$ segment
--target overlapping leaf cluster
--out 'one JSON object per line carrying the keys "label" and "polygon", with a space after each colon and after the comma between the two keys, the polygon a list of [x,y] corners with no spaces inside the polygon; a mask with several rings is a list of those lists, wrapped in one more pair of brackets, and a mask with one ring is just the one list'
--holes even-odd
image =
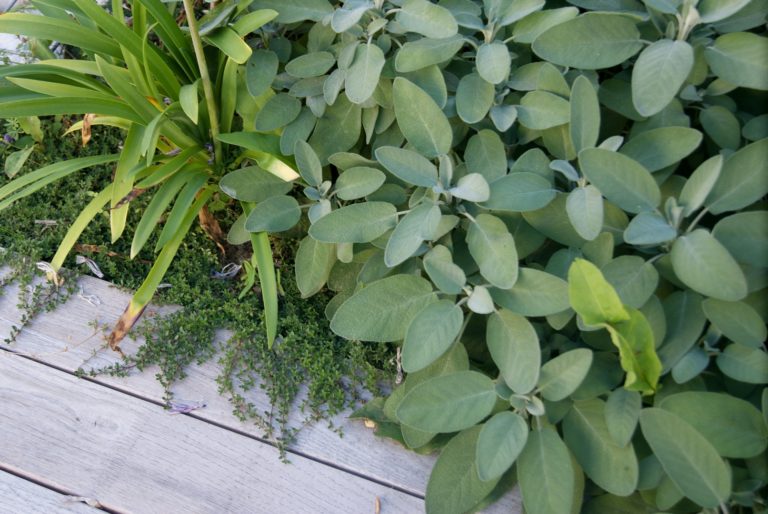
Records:
{"label": "overlapping leaf cluster", "polygon": [[244,230],[286,230],[307,210],[310,227],[298,250],[295,279],[305,296],[326,286],[338,293],[326,309],[335,333],[353,340],[397,344],[407,376],[388,398],[375,400],[359,414],[379,422],[379,431],[421,452],[442,448],[427,489],[428,512],[467,512],[498,496],[517,477],[526,511],[532,514],[578,512],[698,512],[703,508],[764,509],[768,356],[764,348],[768,218],[762,198],[768,191],[765,4],[758,1],[652,0],[546,2],[542,0],[347,1],[335,7],[325,1],[255,0],[254,6],[277,9],[283,27],[252,56],[248,66],[272,71],[269,80],[254,74],[252,88],[271,83],[275,90],[254,121],[258,131],[283,130],[273,144],[294,157],[305,186],[301,201],[281,189],[270,192],[265,176],[239,170],[221,185],[235,195],[257,195],[260,202],[244,223]]}
{"label": "overlapping leaf cluster", "polygon": [[[216,77],[222,112],[239,114],[238,122],[222,127],[217,142],[246,149],[219,183],[220,190],[241,202],[245,211],[228,235],[233,245],[296,227],[306,209],[310,229],[298,248],[295,278],[304,297],[327,287],[337,293],[325,310],[334,332],[351,340],[397,345],[406,379],[386,398],[377,398],[358,414],[376,421],[380,432],[418,451],[442,449],[426,490],[429,513],[471,512],[502,494],[517,479],[527,513],[765,510],[768,358],[766,351],[768,142],[766,5],[760,0],[348,0],[334,5],[326,0],[254,0],[247,9],[224,6],[210,15],[212,30],[204,40],[222,52]],[[95,100],[78,110],[123,116],[137,123],[135,162],[155,143],[156,112],[128,112],[123,104],[136,93],[123,86],[116,98],[102,98],[103,79],[117,91],[120,77],[138,84],[150,76],[182,117],[195,121],[194,89],[182,89],[164,67],[192,67],[190,50],[163,57],[132,36],[121,46],[85,31],[76,44],[107,57],[63,73],[41,68],[42,80],[18,79],[1,93],[32,106],[55,93],[74,99],[84,86]],[[279,13],[248,46],[240,36],[239,24],[267,8]],[[67,0],[68,9],[85,25],[86,0]],[[291,192],[294,163],[304,185],[301,196]],[[40,89],[53,74],[57,90]],[[38,26],[40,37],[62,37],[47,30]],[[197,73],[190,68],[184,81],[194,83]],[[120,60],[129,69],[109,74]],[[37,1],[44,13],[53,0]]]}

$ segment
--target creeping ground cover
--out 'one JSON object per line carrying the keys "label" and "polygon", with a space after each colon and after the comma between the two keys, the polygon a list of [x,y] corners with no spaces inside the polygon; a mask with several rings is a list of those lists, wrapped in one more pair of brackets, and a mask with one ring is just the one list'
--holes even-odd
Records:
{"label": "creeping ground cover", "polygon": [[[135,234],[149,234],[157,224],[173,251],[157,243],[158,263],[168,263],[196,216],[215,238],[216,209],[202,210],[215,202],[241,208],[225,239],[232,245],[250,242],[268,310],[275,286],[268,234],[296,235],[295,283],[303,298],[332,291],[324,312],[335,335],[395,353],[401,376],[389,395],[372,399],[354,415],[375,422],[377,432],[419,452],[440,452],[427,486],[426,511],[439,514],[479,510],[517,484],[527,514],[765,512],[768,480],[768,355],[765,347],[768,306],[768,41],[764,0],[392,0],[250,0],[224,3],[177,31],[177,10],[153,0],[134,0],[131,37],[121,12],[97,11],[88,0],[36,0],[41,15],[0,16],[0,29],[49,39],[69,36],[51,28],[49,17],[86,27],[88,37],[65,42],[83,48],[81,59],[59,59],[1,70],[0,116],[28,116],[69,112],[106,123],[129,129],[123,153],[83,166],[118,161],[112,188],[89,213],[112,201],[112,228],[122,232],[122,214],[139,194],[154,195]],[[0,190],[0,208],[27,191],[17,182]],[[266,311],[267,342],[276,338],[275,315]],[[85,90],[98,92],[97,103],[79,102]],[[147,88],[138,97],[124,83]]]}

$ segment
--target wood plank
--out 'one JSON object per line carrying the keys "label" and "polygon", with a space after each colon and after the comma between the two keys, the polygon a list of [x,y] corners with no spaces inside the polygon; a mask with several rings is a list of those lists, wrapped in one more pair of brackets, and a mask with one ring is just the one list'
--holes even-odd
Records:
{"label": "wood plank", "polygon": [[152,404],[7,352],[0,352],[0,425],[4,428],[0,442],[0,466],[21,470],[24,474],[63,490],[77,490],[109,509],[136,513],[193,511],[203,513],[240,512],[267,513],[322,512],[372,512],[376,498],[380,498],[383,513],[416,512],[424,508],[422,500],[306,458],[295,456],[291,465],[284,465],[275,458],[274,449],[265,444],[188,416],[176,416],[162,411]]}
{"label": "wood plank", "polygon": [[[105,282],[91,277],[82,277],[81,282],[84,292],[100,299],[101,303],[98,307],[76,297],[53,312],[40,317],[23,331],[13,349],[47,363],[72,371],[84,365],[100,367],[117,362],[118,358],[113,352],[99,349],[103,343],[90,325],[95,321],[101,324],[111,324],[117,320],[130,296]],[[348,413],[343,413],[334,419],[334,424],[343,428],[345,437],[341,438],[323,423],[304,428],[292,449],[297,452],[414,493],[420,495],[424,494],[428,477],[435,460],[434,456],[422,456],[406,450],[394,442],[377,438],[361,422],[347,419]],[[207,408],[193,412],[194,416],[259,437],[262,432],[251,423],[240,422],[232,414],[229,402],[218,394],[215,379],[219,372],[218,363],[211,361],[202,365],[191,365],[188,377],[173,388],[177,399],[204,400]],[[154,369],[125,378],[98,377],[97,381],[154,401],[162,401],[162,389],[154,378]],[[9,332],[11,324],[20,320],[14,288],[10,288],[0,299],[0,336]],[[517,513],[522,511],[518,494],[510,493],[485,511],[491,514],[496,512]],[[260,410],[269,410],[269,400],[263,392],[257,389],[248,393],[247,398]],[[142,343],[131,340],[122,345],[129,354]],[[293,418],[292,425],[297,425],[301,420]],[[226,339],[226,333],[221,333],[221,338]]]}
{"label": "wood plank", "polygon": [[77,498],[64,495],[9,473],[0,470],[0,512],[9,513],[42,514],[98,514],[100,511],[87,505]]}

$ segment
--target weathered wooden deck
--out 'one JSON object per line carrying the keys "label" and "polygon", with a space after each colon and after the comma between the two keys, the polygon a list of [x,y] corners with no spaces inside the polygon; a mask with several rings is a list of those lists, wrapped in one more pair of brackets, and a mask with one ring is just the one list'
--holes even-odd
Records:
{"label": "weathered wooden deck", "polygon": [[[22,513],[93,512],[96,507],[110,512],[171,513],[374,513],[379,502],[381,514],[424,512],[423,495],[434,457],[415,455],[392,442],[376,438],[361,422],[339,417],[338,422],[345,431],[342,439],[323,423],[304,429],[289,454],[290,464],[280,463],[277,450],[261,437],[258,427],[235,419],[228,401],[217,393],[215,361],[191,368],[188,378],[173,388],[177,399],[204,400],[208,406],[187,414],[172,415],[163,408],[162,391],[151,370],[126,378],[78,378],[73,374],[84,362],[96,367],[116,362],[116,355],[102,348],[103,342],[92,323],[115,323],[130,296],[99,279],[82,278],[83,291],[102,300],[98,307],[76,297],[53,312],[44,314],[24,329],[13,346],[0,346],[0,513]],[[5,338],[20,318],[15,291],[11,287],[0,298],[0,339]],[[510,493],[485,512],[518,513],[522,511],[517,493]],[[249,399],[262,410],[268,408],[268,400],[256,392]],[[122,346],[129,352],[140,343],[132,340]]]}

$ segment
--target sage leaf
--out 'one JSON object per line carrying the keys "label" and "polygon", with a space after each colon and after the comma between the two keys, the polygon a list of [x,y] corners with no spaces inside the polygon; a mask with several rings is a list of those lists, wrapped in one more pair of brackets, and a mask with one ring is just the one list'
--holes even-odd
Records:
{"label": "sage leaf", "polygon": [[550,92],[537,90],[529,92],[521,99],[520,106],[517,107],[517,114],[519,123],[532,130],[542,130],[568,123],[570,118],[570,106],[568,102],[562,98]]}
{"label": "sage leaf", "polygon": [[731,458],[750,458],[760,455],[768,445],[768,429],[763,422],[760,411],[747,401],[727,394],[701,391],[688,391],[666,396],[657,406],[672,413],[683,419],[708,440],[721,456]]}
{"label": "sage leaf", "polygon": [[411,150],[387,146],[376,148],[375,154],[378,161],[390,172],[397,177],[413,185],[424,187],[434,187],[438,182],[438,171],[435,165],[420,154]]}
{"label": "sage leaf", "polygon": [[292,184],[283,180],[271,173],[256,166],[250,166],[229,173],[222,178],[219,184],[223,192],[231,197],[241,201],[250,202],[261,202],[271,197],[285,194],[292,189]]}
{"label": "sage leaf", "polygon": [[566,212],[571,223],[578,234],[583,238],[588,241],[594,240],[602,231],[604,218],[603,201],[603,197],[600,191],[592,185],[588,185],[584,187],[579,187],[573,190],[568,194],[566,204]]}
{"label": "sage leaf", "polygon": [[554,275],[536,269],[521,267],[519,271],[519,277],[513,288],[507,290],[493,289],[492,296],[498,304],[511,311],[524,316],[547,316],[567,310],[569,306],[567,282]]}
{"label": "sage leaf", "polygon": [[424,279],[410,275],[394,275],[374,282],[354,294],[338,307],[331,321],[331,329],[338,335],[347,339],[380,342],[398,341],[404,338],[407,326],[421,309],[437,300],[430,283]]}
{"label": "sage leaf", "polygon": [[464,317],[461,308],[446,300],[442,300],[426,306],[415,316],[406,330],[402,353],[402,360],[403,370],[408,373],[412,373],[427,367],[444,354],[453,344],[461,329]]}
{"label": "sage leaf", "polygon": [[345,96],[340,96],[332,106],[327,107],[324,114],[318,120],[309,142],[317,153],[321,164],[326,164],[330,156],[339,152],[345,152],[352,148],[358,140],[361,132],[361,107],[350,102]]}
{"label": "sage leaf", "polygon": [[494,85],[499,84],[506,80],[509,76],[511,65],[511,55],[505,43],[496,41],[491,43],[484,43],[478,50],[476,58],[476,62],[478,73],[484,80]]}
{"label": "sage leaf", "polygon": [[295,275],[297,286],[303,298],[307,298],[320,291],[327,281],[336,258],[335,245],[317,241],[307,235],[301,242],[297,251],[295,261]]}
{"label": "sage leaf", "polygon": [[582,69],[599,69],[611,67],[620,64],[638,52],[643,46],[638,29],[630,18],[619,14],[607,13],[586,13],[575,18],[555,25],[539,35],[533,42],[532,49],[542,59],[558,65]]}
{"label": "sage leaf", "polygon": [[690,154],[699,146],[702,140],[702,134],[697,130],[684,127],[662,127],[642,132],[628,141],[621,148],[620,153],[633,159],[650,172],[655,172],[677,163]]}
{"label": "sage leaf", "polygon": [[768,211],[762,210],[760,211],[747,211],[734,214],[722,219],[715,224],[712,234],[738,261],[753,266],[763,268],[768,267]]}
{"label": "sage leaf", "polygon": [[294,147],[294,153],[297,166],[300,174],[305,181],[311,186],[318,187],[322,182],[322,167],[319,159],[313,148],[305,141],[299,140]]}
{"label": "sage leaf", "polygon": [[257,204],[253,209],[246,220],[244,228],[250,232],[279,232],[288,230],[297,224],[301,216],[301,212],[298,202],[294,197],[282,195],[271,197]]}
{"label": "sage leaf", "polygon": [[731,490],[731,480],[729,468],[709,442],[696,430],[677,415],[659,408],[648,408],[641,411],[640,424],[645,438],[669,477],[685,496],[703,507],[716,508],[729,497]]}
{"label": "sage leaf", "polygon": [[275,21],[286,24],[309,20],[319,22],[327,16],[333,14],[333,8],[327,0],[255,0],[251,5],[252,8],[265,9],[272,9],[279,13]]}
{"label": "sage leaf", "polygon": [[356,49],[353,64],[345,71],[345,88],[346,94],[350,101],[356,104],[361,104],[367,101],[373,94],[379,82],[380,75],[385,63],[384,53],[379,47],[371,43],[359,45]]}
{"label": "sage leaf", "polygon": [[636,213],[646,210],[652,210],[658,206],[661,196],[659,188],[648,170],[636,161],[622,154],[598,148],[583,149],[579,154],[579,160],[583,174],[606,198],[627,212]]}
{"label": "sage leaf", "polygon": [[599,136],[601,119],[600,108],[597,93],[589,80],[583,76],[579,76],[573,83],[570,100],[570,134],[576,153],[583,149],[595,147]]}
{"label": "sage leaf", "polygon": [[438,39],[451,37],[458,32],[458,25],[455,19],[449,10],[439,5],[434,4],[426,0],[406,0],[402,3],[402,7],[396,17],[396,21],[407,31],[416,32],[428,38]]}
{"label": "sage leaf", "polygon": [[603,266],[601,270],[605,278],[614,288],[623,304],[639,309],[649,300],[656,290],[659,282],[659,274],[651,262],[646,261],[641,257],[634,255],[624,255],[612,260]]}
{"label": "sage leaf", "polygon": [[456,104],[456,109],[459,116],[465,123],[472,124],[480,122],[488,113],[494,101],[495,93],[495,87],[476,73],[471,73],[462,77],[458,85],[455,98]]}
{"label": "sage leaf", "polygon": [[456,36],[440,39],[419,39],[414,41],[406,42],[398,52],[395,58],[395,70],[401,73],[405,73],[415,71],[433,65],[439,64],[450,59],[461,49],[465,42],[461,36]]}
{"label": "sage leaf", "polygon": [[482,202],[488,200],[490,195],[490,188],[484,176],[478,173],[470,173],[460,178],[457,184],[448,191],[453,195],[458,198],[473,202]]}
{"label": "sage leaf", "polygon": [[425,431],[439,433],[457,432],[473,426],[490,414],[496,402],[497,398],[493,381],[483,374],[473,371],[460,371],[429,379],[417,385],[406,394],[398,408],[396,414],[399,421],[404,424]]}
{"label": "sage leaf", "polygon": [[623,234],[624,241],[633,245],[656,245],[673,240],[677,237],[677,230],[669,224],[667,220],[662,216],[654,212],[646,211],[638,214],[632,219]]}
{"label": "sage leaf", "polygon": [[501,289],[509,289],[513,287],[518,277],[518,258],[514,240],[504,223],[498,218],[489,214],[479,214],[471,224],[467,234],[466,239],[470,253],[480,269],[480,273],[493,285]]}
{"label": "sage leaf", "polygon": [[589,371],[593,361],[593,352],[585,348],[579,348],[564,353],[546,362],[541,368],[538,389],[544,399],[554,402],[560,401],[571,395],[584,381]]}
{"label": "sage leaf", "polygon": [[720,370],[729,377],[737,381],[753,384],[764,384],[768,383],[768,354],[762,348],[754,348],[742,345],[738,343],[734,343],[727,346],[723,352],[719,354],[716,360],[717,365]]}
{"label": "sage leaf", "polygon": [[728,302],[711,298],[702,301],[702,308],[705,314],[712,324],[725,336],[734,342],[760,349],[768,336],[766,326],[758,312],[746,302]]}
{"label": "sage leaf", "polygon": [[651,44],[641,52],[632,70],[632,100],[635,107],[640,114],[647,117],[651,116],[663,110],[676,96],[689,74],[694,64],[694,50],[687,42],[662,39]]}
{"label": "sage leaf", "polygon": [[768,90],[768,38],[747,32],[735,32],[719,36],[712,45],[705,49],[705,58],[713,72],[719,77],[733,85],[760,90]]}
{"label": "sage leaf", "polygon": [[475,464],[477,443],[481,427],[472,427],[453,437],[441,452],[431,472],[427,486],[425,504],[427,514],[459,514],[473,510],[480,502],[490,494],[499,482],[498,478],[485,481],[480,480]]}
{"label": "sage leaf", "polygon": [[[452,144],[452,131],[446,117],[431,97],[420,88],[406,79],[398,76],[393,83],[393,97],[395,113],[400,129],[405,137],[414,147],[421,154],[428,158],[434,158],[449,151]],[[418,110],[413,106],[419,106]]]}
{"label": "sage leaf", "polygon": [[529,433],[528,425],[520,415],[509,411],[504,411],[496,414],[482,426],[477,443],[476,464],[480,480],[487,481],[500,477],[513,465],[525,446]]}
{"label": "sage leaf", "polygon": [[624,307],[617,293],[595,265],[583,259],[576,259],[571,265],[568,271],[569,299],[571,307],[579,314],[586,324],[595,326],[607,323],[617,323],[630,320],[630,315]]}
{"label": "sage leaf", "polygon": [[679,203],[683,208],[683,216],[689,216],[703,205],[717,181],[720,175],[724,160],[722,155],[716,155],[701,163],[691,175],[686,182],[679,196]]}
{"label": "sage leaf", "polygon": [[765,178],[768,174],[768,138],[746,145],[727,159],[723,166],[722,172],[705,203],[710,212],[714,214],[738,210],[750,205],[768,193],[768,182]]}
{"label": "sage leaf", "polygon": [[425,255],[423,259],[423,265],[429,277],[438,289],[444,293],[449,294],[459,294],[466,283],[466,277],[463,269],[453,262],[450,250],[442,245],[437,245]]}
{"label": "sage leaf", "polygon": [[347,169],[338,176],[334,189],[337,197],[343,200],[353,200],[365,197],[376,191],[383,185],[386,180],[385,174],[381,171],[374,168],[362,166],[358,166]]}
{"label": "sage leaf", "polygon": [[673,245],[670,253],[672,265],[677,278],[693,290],[707,296],[727,301],[739,301],[747,295],[747,283],[743,273],[736,262],[725,247],[707,231],[703,229],[698,229],[686,235],[679,237]]}
{"label": "sage leaf", "polygon": [[641,395],[636,392],[630,391],[623,388],[619,388],[610,393],[605,404],[604,416],[604,420],[611,438],[615,444],[621,447],[629,445],[637,425],[642,407],[642,400]]}
{"label": "sage leaf", "polygon": [[493,313],[495,310],[493,300],[487,288],[483,286],[475,286],[472,290],[467,302],[467,306],[472,312],[483,315]]}
{"label": "sage leaf", "polygon": [[530,514],[569,513],[574,502],[574,473],[568,449],[553,428],[546,427],[539,430],[532,430],[528,438],[525,447],[517,460],[518,478],[525,511]]}
{"label": "sage leaf", "polygon": [[550,181],[536,174],[527,172],[516,172],[502,177],[494,182],[489,197],[482,206],[489,209],[514,212],[527,212],[543,208],[555,198],[556,192]]}
{"label": "sage leaf", "polygon": [[606,420],[606,407],[604,401],[597,399],[574,402],[574,404],[562,423],[565,442],[588,477],[607,492],[619,496],[627,496],[635,490],[639,475],[639,465],[632,445],[619,445],[612,439]]}
{"label": "sage leaf", "polygon": [[258,97],[265,93],[274,80],[277,74],[279,63],[277,54],[268,50],[259,49],[253,51],[245,66],[245,81],[248,92],[253,97]]}
{"label": "sage leaf", "polygon": [[285,93],[280,93],[270,98],[264,105],[257,115],[255,122],[256,131],[269,132],[277,129],[283,127],[294,120],[299,114],[301,110],[301,104],[299,100]]}
{"label": "sage leaf", "polygon": [[330,212],[313,223],[309,230],[309,235],[319,241],[331,243],[360,243],[373,241],[396,225],[396,208],[390,204],[383,202],[365,202],[367,203],[352,204]]}
{"label": "sage leaf", "polygon": [[666,323],[666,335],[660,347],[658,352],[663,364],[663,372],[669,371],[696,343],[702,332],[706,323],[706,319],[702,307],[702,297],[691,291],[676,291],[664,300],[663,305]]}
{"label": "sage leaf", "polygon": [[629,314],[628,320],[606,326],[611,337],[611,341],[619,350],[621,368],[626,372],[625,388],[632,391],[638,391],[646,395],[652,394],[656,392],[662,367],[660,359],[655,350],[655,341],[653,332],[644,315],[638,310],[630,308],[626,310]]}
{"label": "sage leaf", "polygon": [[538,335],[533,327],[525,317],[503,309],[492,314],[488,321],[486,336],[487,345],[492,357],[502,376],[509,387],[518,394],[525,394],[530,392],[537,384],[539,377],[539,370],[541,362],[541,352]]}
{"label": "sage leaf", "polygon": [[469,138],[464,154],[464,158],[467,169],[470,173],[479,173],[485,177],[486,181],[490,184],[505,176],[507,172],[507,165],[506,150],[503,142],[497,133],[488,129],[483,129],[476,134]]}
{"label": "sage leaf", "polygon": [[428,235],[436,229],[441,217],[440,210],[438,206],[427,204],[421,204],[406,215],[396,226],[387,243],[384,256],[385,265],[390,268],[400,264],[415,254]]}

